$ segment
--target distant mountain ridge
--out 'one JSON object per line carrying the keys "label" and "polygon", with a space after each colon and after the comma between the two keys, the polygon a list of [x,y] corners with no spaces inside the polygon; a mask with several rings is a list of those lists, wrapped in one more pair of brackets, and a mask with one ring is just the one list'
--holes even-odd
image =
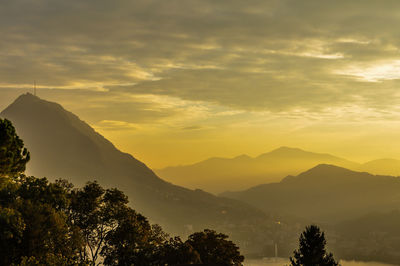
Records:
{"label": "distant mountain ridge", "polygon": [[269,212],[278,212],[291,214],[300,217],[323,222],[331,222],[354,218],[375,211],[387,211],[398,209],[400,202],[400,178],[388,176],[378,176],[363,172],[352,171],[344,168],[325,164],[321,164],[296,176],[288,176],[278,183],[259,185],[243,191],[222,193],[223,196],[241,200]]}
{"label": "distant mountain ridge", "polygon": [[185,166],[169,167],[163,169],[155,170],[158,175],[170,182],[191,188],[200,188],[211,192],[218,193],[231,190],[239,190],[260,184],[275,182],[279,181],[287,175],[295,175],[307,170],[310,168],[322,163],[333,164],[353,169],[359,168],[358,164],[339,157],[327,154],[316,153],[305,151],[297,148],[281,147],[268,153],[262,154],[254,158],[244,155],[239,156],[232,158],[211,158],[195,164]]}
{"label": "distant mountain ridge", "polygon": [[154,170],[161,177],[170,182],[194,189],[198,188],[215,193],[219,193],[246,189],[261,184],[272,183],[281,181],[286,176],[299,174],[319,164],[330,164],[357,171],[367,172],[373,174],[381,175],[400,176],[400,160],[392,159],[376,159],[362,164],[329,154],[325,153],[318,153],[307,151],[297,148],[283,146],[270,152],[262,154],[256,157],[251,157],[244,154],[231,158],[213,157],[200,162],[188,165],[173,166]]}
{"label": "distant mountain ridge", "polygon": [[111,143],[75,115],[67,111],[59,104],[43,100],[31,94],[24,94],[18,98],[0,114],[0,116],[11,120],[16,128],[18,133],[31,153],[32,160],[28,165],[27,173],[39,177],[45,176],[53,180],[57,178],[65,178],[79,186],[90,180],[97,180],[103,185],[109,187],[117,187],[127,194],[133,207],[148,217],[154,222],[161,223],[168,232],[182,233],[187,227],[199,230],[207,227],[218,228],[225,224],[255,223],[254,220],[263,220],[266,216],[260,211],[236,200],[221,198],[200,190],[194,191],[168,183],[161,179],[144,164],[129,154],[120,151]]}
{"label": "distant mountain ridge", "polygon": [[367,162],[359,166],[358,170],[367,172],[375,174],[387,175],[396,176],[400,176],[400,160],[394,159],[387,158],[383,159],[378,159]]}

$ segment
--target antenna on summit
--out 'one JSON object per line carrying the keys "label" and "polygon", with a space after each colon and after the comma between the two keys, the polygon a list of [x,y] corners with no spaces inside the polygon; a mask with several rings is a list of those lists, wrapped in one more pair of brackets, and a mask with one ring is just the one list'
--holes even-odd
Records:
{"label": "antenna on summit", "polygon": [[36,80],[34,80],[34,96],[36,96]]}

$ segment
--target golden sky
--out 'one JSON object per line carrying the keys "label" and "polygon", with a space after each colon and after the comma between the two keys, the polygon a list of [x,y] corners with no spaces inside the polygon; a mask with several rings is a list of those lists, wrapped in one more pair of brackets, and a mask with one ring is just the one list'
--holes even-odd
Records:
{"label": "golden sky", "polygon": [[340,0],[332,1],[310,0],[97,0],[7,0],[0,4],[0,108],[4,108],[19,94],[32,88],[33,80],[37,80],[39,97],[58,102],[87,122],[121,149],[131,153],[152,167],[191,163],[212,156],[232,157],[241,154],[258,155],[280,146],[292,146],[319,152],[328,152],[360,162],[380,157],[400,158],[400,55],[399,51],[400,43],[400,0]]}

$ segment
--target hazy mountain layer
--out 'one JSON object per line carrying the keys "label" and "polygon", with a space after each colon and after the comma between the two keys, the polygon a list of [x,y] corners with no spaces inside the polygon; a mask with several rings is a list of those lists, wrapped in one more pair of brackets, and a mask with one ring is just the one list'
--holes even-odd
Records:
{"label": "hazy mountain layer", "polygon": [[222,195],[228,197],[241,200],[267,211],[287,213],[321,222],[330,222],[348,219],[362,215],[372,211],[392,210],[398,208],[400,201],[400,179],[396,177],[384,176],[377,176],[363,172],[357,172],[330,165],[319,165],[297,176],[288,176],[279,183],[275,183],[256,186],[244,191],[223,193]]}
{"label": "hazy mountain layer", "polygon": [[282,147],[254,158],[244,155],[232,159],[222,158],[213,158],[191,165],[163,168],[165,169],[155,170],[157,174],[166,180],[176,184],[191,188],[200,188],[211,192],[218,193],[231,190],[242,190],[260,184],[275,182],[282,180],[286,175],[296,175],[313,167],[319,164],[332,164],[348,168],[355,169],[359,167],[359,164],[344,159],[327,154],[313,153],[294,148]]}
{"label": "hazy mountain layer", "polygon": [[116,149],[114,145],[73,114],[65,110],[58,104],[46,101],[30,94],[21,96],[12,104],[2,112],[1,116],[11,120],[30,151],[32,159],[28,166],[27,173],[39,177],[45,176],[52,180],[59,178],[65,178],[80,186],[89,180],[97,180],[102,184],[109,187],[116,187],[124,191],[129,197],[132,206],[154,221],[160,223],[170,232],[183,232],[186,228],[201,229],[207,227],[220,227],[226,224],[245,224],[255,220],[265,218],[263,213],[245,204],[229,199],[220,198],[200,190],[194,191],[181,187],[173,185],[160,179],[144,164],[133,157]]}
{"label": "hazy mountain layer", "polygon": [[395,176],[400,176],[400,160],[392,159],[378,159],[363,164],[361,165],[357,168],[358,170],[368,172],[374,174],[388,175]]}

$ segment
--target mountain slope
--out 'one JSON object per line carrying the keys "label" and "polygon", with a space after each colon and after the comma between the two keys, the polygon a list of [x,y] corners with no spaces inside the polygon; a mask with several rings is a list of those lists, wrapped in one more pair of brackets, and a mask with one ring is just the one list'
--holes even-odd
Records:
{"label": "mountain slope", "polygon": [[373,257],[374,260],[387,263],[391,265],[399,265],[400,257],[399,247],[400,231],[400,212],[398,209],[387,212],[374,212],[355,219],[344,221],[339,223],[331,228],[334,230],[335,244],[330,246],[335,250],[335,254],[341,258],[350,260],[356,258],[361,261],[368,261]]}
{"label": "mountain slope", "polygon": [[400,160],[392,159],[379,159],[371,161],[370,161],[363,164],[358,167],[358,170],[368,172],[374,174],[389,175],[396,176],[400,176]]}
{"label": "mountain slope", "polygon": [[397,209],[400,203],[400,179],[388,176],[377,176],[362,172],[357,172],[331,165],[319,165],[297,176],[288,176],[279,183],[268,184],[256,186],[244,191],[223,193],[222,195],[228,197],[241,200],[267,211],[289,213],[301,217],[312,219],[318,221],[329,222],[356,217],[372,211]]}
{"label": "mountain slope", "polygon": [[279,181],[287,175],[295,175],[322,163],[339,165],[348,168],[357,168],[358,164],[344,159],[327,154],[313,153],[294,148],[282,147],[254,158],[244,155],[230,159],[224,158],[213,158],[191,165],[163,168],[165,169],[155,170],[158,175],[170,182],[192,188],[198,188],[217,193],[229,190],[241,190],[255,185]]}
{"label": "mountain slope", "polygon": [[124,191],[129,197],[132,206],[148,217],[154,222],[160,223],[171,232],[182,233],[188,225],[194,229],[201,229],[205,227],[219,227],[223,224],[232,223],[246,223],[251,220],[265,219],[264,213],[235,200],[220,198],[200,190],[194,191],[168,183],[159,178],[144,164],[133,157],[116,149],[113,144],[96,132],[88,125],[73,114],[63,109],[61,105],[43,100],[30,94],[26,94],[21,96],[1,113],[0,116],[11,120],[15,126],[18,133],[31,153],[32,160],[28,165],[27,173],[39,177],[45,176],[53,180],[57,178],[65,178],[80,186],[89,180],[97,180],[103,185],[109,187],[116,187]]}

